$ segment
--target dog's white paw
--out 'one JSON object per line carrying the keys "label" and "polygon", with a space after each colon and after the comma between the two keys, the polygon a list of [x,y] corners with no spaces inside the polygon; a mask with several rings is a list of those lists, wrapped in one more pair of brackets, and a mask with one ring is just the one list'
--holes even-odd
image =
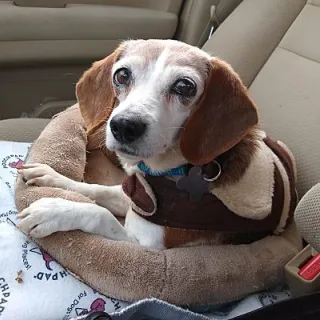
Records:
{"label": "dog's white paw", "polygon": [[73,217],[74,209],[74,202],[59,198],[43,198],[36,201],[17,215],[17,218],[21,220],[17,227],[34,238],[42,238],[59,231],[66,231],[76,229],[73,225],[76,221],[75,217]]}
{"label": "dog's white paw", "polygon": [[40,164],[37,163],[33,164],[25,164],[22,168],[18,170],[18,173],[22,174],[27,185],[45,186],[50,187],[55,187],[67,189],[70,183],[70,179],[60,174],[53,169],[49,166],[45,164]]}

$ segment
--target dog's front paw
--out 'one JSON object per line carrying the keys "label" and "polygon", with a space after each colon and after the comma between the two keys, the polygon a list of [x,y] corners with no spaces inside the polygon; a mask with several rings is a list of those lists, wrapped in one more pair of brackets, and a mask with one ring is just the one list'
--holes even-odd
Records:
{"label": "dog's front paw", "polygon": [[58,231],[65,231],[74,229],[72,225],[76,219],[73,219],[72,214],[74,210],[73,202],[59,198],[43,198],[36,201],[16,216],[20,219],[20,223],[18,223],[17,227],[34,238],[42,238],[50,235]]}
{"label": "dog's front paw", "polygon": [[33,185],[40,186],[55,187],[67,189],[69,184],[71,180],[69,178],[65,177],[57,172],[49,166],[45,164],[39,164],[25,164],[22,168],[18,170],[18,173],[23,175],[24,180],[27,185]]}

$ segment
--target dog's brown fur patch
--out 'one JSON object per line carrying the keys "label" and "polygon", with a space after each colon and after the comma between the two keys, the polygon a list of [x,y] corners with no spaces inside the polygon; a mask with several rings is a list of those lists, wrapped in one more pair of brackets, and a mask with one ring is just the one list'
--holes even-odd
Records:
{"label": "dog's brown fur patch", "polygon": [[216,159],[219,163],[221,165],[222,171],[220,178],[213,183],[213,187],[223,186],[232,184],[240,180],[243,175],[248,167],[257,148],[257,133],[256,129],[252,129],[238,144],[226,152],[221,155]]}
{"label": "dog's brown fur patch", "polygon": [[218,232],[198,230],[187,230],[175,228],[165,227],[164,234],[164,246],[168,249],[176,247],[188,246],[199,245],[211,245],[234,244],[234,245],[241,244],[248,244],[261,239],[264,237],[273,234],[270,232],[244,233],[226,232]]}
{"label": "dog's brown fur patch", "polygon": [[186,245],[190,245],[195,244],[193,245],[206,244],[221,244],[222,240],[222,233],[214,233],[210,231],[187,230],[175,228],[165,227],[164,230],[164,246],[169,249],[169,248],[180,247]]}
{"label": "dog's brown fur patch", "polygon": [[198,104],[185,123],[180,142],[180,149],[185,158],[191,163],[195,165],[203,165],[210,162],[237,145],[245,138],[258,123],[258,116],[256,107],[247,92],[239,77],[228,64],[219,59],[213,59],[208,67],[210,71],[204,92]]}
{"label": "dog's brown fur patch", "polygon": [[106,58],[102,60],[95,62],[90,69],[85,72],[79,81],[76,86],[76,93],[81,113],[85,123],[88,135],[90,135],[106,122],[113,110],[116,98],[113,87],[112,78],[112,67],[121,52],[119,49]]}

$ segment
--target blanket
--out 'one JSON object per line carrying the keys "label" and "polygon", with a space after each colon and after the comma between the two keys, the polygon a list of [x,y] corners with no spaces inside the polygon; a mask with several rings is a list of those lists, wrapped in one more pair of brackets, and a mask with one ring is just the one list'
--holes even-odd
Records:
{"label": "blanket", "polygon": [[104,311],[111,313],[120,310],[129,304],[124,302],[104,296],[75,278],[46,252],[24,234],[15,228],[17,211],[14,202],[13,190],[17,173],[15,168],[22,164],[30,145],[25,143],[5,142],[0,142],[1,157],[0,178],[0,297],[0,320],[15,320],[19,319],[30,320],[66,320],[95,311]]}

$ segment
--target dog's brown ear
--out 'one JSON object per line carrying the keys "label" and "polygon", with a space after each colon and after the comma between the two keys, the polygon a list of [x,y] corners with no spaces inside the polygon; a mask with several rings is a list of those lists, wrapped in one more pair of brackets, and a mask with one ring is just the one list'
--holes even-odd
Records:
{"label": "dog's brown ear", "polygon": [[218,59],[212,59],[209,65],[209,76],[203,94],[198,103],[185,123],[180,142],[180,146],[183,156],[191,163],[197,165],[202,165],[208,163],[240,142],[258,122],[258,117],[257,110],[253,102],[248,95],[246,89],[238,76],[227,63]]}
{"label": "dog's brown ear", "polygon": [[104,59],[94,63],[90,69],[85,72],[79,81],[76,86],[76,93],[81,113],[85,123],[88,133],[92,132],[103,124],[109,117],[113,109],[115,101],[115,95],[112,82],[112,70],[113,64],[117,61],[122,50],[120,47],[113,53]]}

